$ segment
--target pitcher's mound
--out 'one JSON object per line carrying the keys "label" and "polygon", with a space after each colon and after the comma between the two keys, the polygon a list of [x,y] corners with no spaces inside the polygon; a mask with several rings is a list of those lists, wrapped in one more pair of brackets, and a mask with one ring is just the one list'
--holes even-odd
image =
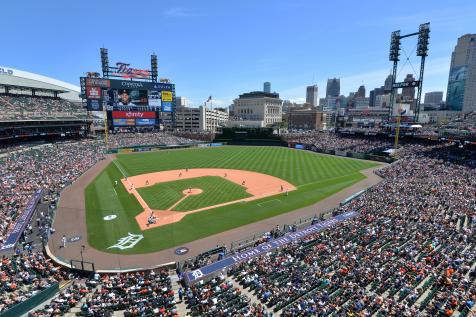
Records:
{"label": "pitcher's mound", "polygon": [[184,190],[183,191],[182,193],[186,195],[197,195],[202,193],[204,191],[201,189],[196,188],[193,188]]}

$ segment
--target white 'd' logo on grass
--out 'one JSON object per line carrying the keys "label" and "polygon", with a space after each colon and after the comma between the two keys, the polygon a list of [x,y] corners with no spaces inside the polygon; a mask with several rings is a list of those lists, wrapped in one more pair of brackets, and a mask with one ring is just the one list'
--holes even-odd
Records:
{"label": "white 'd' logo on grass", "polygon": [[120,238],[116,244],[112,246],[108,247],[108,249],[113,248],[117,248],[122,250],[132,248],[141,240],[144,238],[142,234],[134,234],[128,233],[128,236]]}

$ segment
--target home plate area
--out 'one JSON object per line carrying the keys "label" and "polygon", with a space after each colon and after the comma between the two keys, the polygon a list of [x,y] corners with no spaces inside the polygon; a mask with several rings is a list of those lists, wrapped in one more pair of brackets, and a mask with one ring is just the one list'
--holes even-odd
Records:
{"label": "home plate area", "polygon": [[250,201],[280,194],[285,194],[296,189],[295,185],[276,177],[261,173],[242,170],[201,168],[197,169],[172,170],[132,176],[121,180],[128,192],[135,196],[144,211],[135,217],[142,231],[180,221],[186,215],[210,209],[237,203]]}

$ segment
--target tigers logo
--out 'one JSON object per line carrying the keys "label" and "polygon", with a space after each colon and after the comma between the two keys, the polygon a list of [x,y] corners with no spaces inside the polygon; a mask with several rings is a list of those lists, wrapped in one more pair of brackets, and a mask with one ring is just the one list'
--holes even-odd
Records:
{"label": "tigers logo", "polygon": [[145,79],[149,77],[150,75],[150,71],[148,70],[142,70],[138,69],[130,68],[130,64],[119,62],[116,63],[117,69],[115,73],[114,71],[111,75],[126,78],[140,78]]}
{"label": "tigers logo", "polygon": [[116,244],[112,246],[108,247],[108,249],[115,248],[121,249],[121,250],[133,248],[136,244],[144,238],[142,234],[134,234],[128,233],[128,236],[120,238]]}

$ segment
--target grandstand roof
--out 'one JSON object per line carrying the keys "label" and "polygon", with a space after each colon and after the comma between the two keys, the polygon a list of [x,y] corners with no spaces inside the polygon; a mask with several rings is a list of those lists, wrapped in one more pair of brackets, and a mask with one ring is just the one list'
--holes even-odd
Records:
{"label": "grandstand roof", "polygon": [[0,84],[2,85],[27,87],[30,88],[44,89],[56,91],[63,91],[60,97],[70,100],[80,101],[79,96],[80,88],[77,86],[52,78],[37,74],[19,70],[9,67],[0,66]]}

